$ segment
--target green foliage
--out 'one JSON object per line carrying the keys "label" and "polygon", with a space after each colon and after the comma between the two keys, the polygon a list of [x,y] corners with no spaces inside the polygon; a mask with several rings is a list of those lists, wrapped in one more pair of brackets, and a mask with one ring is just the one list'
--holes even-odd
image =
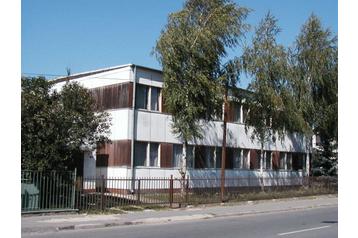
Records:
{"label": "green foliage", "polygon": [[246,131],[249,127],[253,129],[253,137],[257,137],[260,141],[262,146],[266,141],[271,140],[273,135],[277,133],[282,138],[285,132],[290,131],[301,131],[305,130],[305,124],[302,117],[295,110],[294,100],[288,77],[288,72],[287,53],[284,47],[276,42],[276,38],[281,29],[277,25],[277,19],[269,13],[268,13],[256,29],[251,46],[245,48],[241,59],[243,71],[247,73],[253,78],[248,89],[253,92],[247,99],[249,109],[246,122]]}
{"label": "green foliage", "polygon": [[293,89],[295,93],[295,99],[297,107],[302,113],[304,118],[313,130],[314,134],[319,135],[322,145],[319,152],[322,161],[330,158],[334,159],[337,155],[334,151],[338,144],[338,54],[337,37],[332,35],[332,32],[328,29],[324,29],[320,21],[317,16],[311,15],[307,21],[303,26],[290,53],[290,67],[292,70],[290,76],[293,81]]}
{"label": "green foliage", "polygon": [[67,83],[59,93],[51,90],[52,84],[45,79],[40,78],[22,78],[21,111],[21,126],[22,140],[21,144],[22,154],[22,168],[25,169],[35,170],[72,169],[76,163],[74,159],[75,155],[79,152],[81,147],[89,147],[94,146],[98,143],[108,140],[107,136],[109,132],[110,121],[107,113],[101,112],[95,112],[94,101],[89,91],[76,83]]}
{"label": "green foliage", "polygon": [[246,30],[248,26],[243,23],[248,13],[248,9],[237,6],[229,0],[189,0],[185,2],[183,10],[170,14],[167,24],[156,44],[154,51],[163,68],[164,88],[164,95],[166,107],[173,117],[173,131],[185,141],[189,141],[193,139],[201,136],[201,132],[199,123],[200,119],[205,119],[209,120],[220,114],[222,107],[222,88],[218,81],[222,73],[220,61],[226,54],[226,48],[235,46],[239,43],[239,39]]}

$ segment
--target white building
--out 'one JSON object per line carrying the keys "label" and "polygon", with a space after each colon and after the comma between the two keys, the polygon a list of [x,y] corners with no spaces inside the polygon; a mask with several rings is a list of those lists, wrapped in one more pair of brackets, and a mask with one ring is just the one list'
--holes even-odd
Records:
{"label": "white building", "polygon": [[[83,177],[98,176],[135,178],[144,177],[181,177],[178,170],[182,151],[181,141],[171,131],[171,116],[165,112],[162,95],[163,80],[162,79],[162,71],[132,64],[119,66],[71,75],[67,77],[55,79],[55,89],[59,90],[68,80],[77,82],[91,90],[96,98],[98,106],[107,111],[112,116],[112,122],[110,139],[113,142],[93,151],[85,151],[83,162]],[[251,140],[250,131],[246,135],[244,126],[246,107],[241,103],[231,103],[227,128],[227,162],[226,177],[252,176],[269,177],[277,176],[284,177],[301,177],[307,175],[309,170],[309,158],[310,146],[301,135],[287,135],[283,141],[277,140],[265,144],[264,160],[260,163],[260,142]],[[213,121],[204,125],[204,135],[202,140],[190,144],[189,148],[188,175],[192,177],[220,177],[222,134],[222,121]]]}

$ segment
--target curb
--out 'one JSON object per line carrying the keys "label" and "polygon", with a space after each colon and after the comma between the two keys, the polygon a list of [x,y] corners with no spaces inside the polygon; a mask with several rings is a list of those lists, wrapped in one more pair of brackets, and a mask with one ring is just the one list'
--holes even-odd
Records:
{"label": "curb", "polygon": [[312,206],[300,207],[285,209],[277,210],[255,211],[250,211],[235,213],[218,214],[212,213],[206,213],[190,215],[175,216],[154,218],[148,218],[135,220],[131,221],[117,222],[95,223],[91,224],[86,224],[70,225],[54,227],[48,227],[44,228],[42,227],[35,229],[34,228],[22,229],[21,233],[38,233],[57,232],[75,230],[95,229],[112,227],[127,226],[149,224],[162,224],[181,221],[200,220],[210,219],[215,218],[222,218],[243,216],[247,215],[264,214],[281,212],[285,212],[303,210],[307,209],[318,208],[329,207],[337,205],[337,203],[333,203],[331,204],[320,205]]}

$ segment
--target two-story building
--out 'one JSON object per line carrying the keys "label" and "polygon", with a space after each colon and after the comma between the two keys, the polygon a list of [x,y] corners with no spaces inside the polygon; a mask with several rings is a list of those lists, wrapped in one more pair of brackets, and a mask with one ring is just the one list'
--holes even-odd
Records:
{"label": "two-story building", "polygon": [[[112,142],[91,150],[85,151],[83,159],[83,177],[97,176],[137,178],[142,177],[180,177],[179,170],[182,153],[182,141],[171,130],[171,115],[167,113],[163,104],[162,88],[163,84],[162,72],[159,70],[132,64],[123,65],[76,74],[56,79],[54,89],[59,90],[67,81],[74,81],[91,90],[97,103],[97,107],[108,112],[112,119],[111,133],[110,138]],[[245,128],[245,117],[247,110],[243,100],[232,100],[229,108],[227,130],[227,147],[226,177],[255,176],[268,177],[272,176],[287,177],[300,177],[308,175],[310,146],[302,135],[294,134],[286,135],[284,139],[267,142],[264,147],[265,152],[262,161],[260,161],[260,144],[258,140],[252,140],[249,129],[246,135]],[[187,167],[189,176],[193,178],[198,177],[206,177],[219,178],[220,174],[223,122],[219,120],[203,124],[204,132],[203,139],[189,143]]]}

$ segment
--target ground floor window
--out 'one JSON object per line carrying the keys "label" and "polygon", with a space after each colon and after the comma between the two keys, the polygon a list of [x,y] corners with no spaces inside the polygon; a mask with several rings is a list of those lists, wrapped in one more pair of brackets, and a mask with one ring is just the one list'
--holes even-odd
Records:
{"label": "ground floor window", "polygon": [[292,153],[287,153],[286,162],[287,167],[285,168],[288,170],[292,170]]}
{"label": "ground floor window", "polygon": [[272,168],[272,155],[271,151],[266,151],[265,156],[265,166],[264,166],[266,170],[271,170]]}
{"label": "ground floor window", "polygon": [[246,149],[243,149],[242,152],[242,168],[245,169],[249,169],[249,154],[250,150]]}
{"label": "ground floor window", "polygon": [[159,166],[159,143],[139,142],[135,142],[134,153],[135,166],[160,167]]}
{"label": "ground floor window", "polygon": [[282,152],[281,152],[279,154],[280,158],[279,156],[280,160],[279,158],[280,162],[280,169],[285,169],[286,159],[286,153]]}

